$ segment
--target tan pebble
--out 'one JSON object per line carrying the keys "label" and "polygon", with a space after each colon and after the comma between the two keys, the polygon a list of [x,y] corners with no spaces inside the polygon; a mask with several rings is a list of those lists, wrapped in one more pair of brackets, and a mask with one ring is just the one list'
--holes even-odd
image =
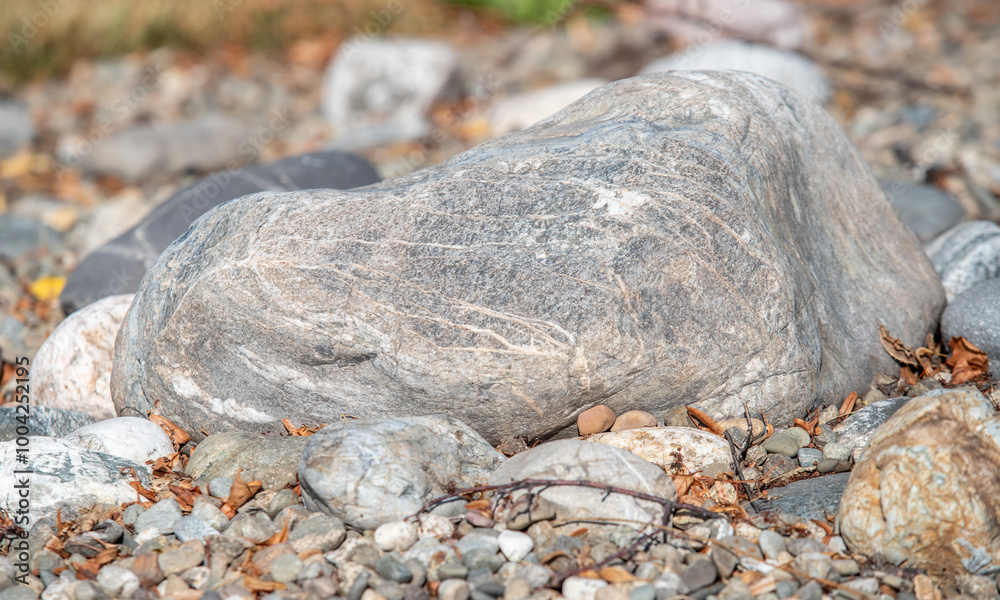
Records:
{"label": "tan pebble", "polygon": [[629,411],[619,416],[611,427],[611,431],[615,432],[646,427],[655,427],[657,424],[657,418],[648,412],[635,410],[636,411]]}
{"label": "tan pebble", "polygon": [[[733,418],[717,422],[723,431],[734,426],[745,432],[747,428],[745,418]],[[764,433],[765,429],[764,423],[760,419],[750,418],[751,426],[755,437]]]}
{"label": "tan pebble", "polygon": [[914,588],[914,594],[918,600],[941,600],[942,596],[940,591],[929,576],[923,574],[915,575],[913,580]]}
{"label": "tan pebble", "polygon": [[604,405],[597,405],[585,411],[578,416],[577,421],[578,428],[580,435],[590,435],[607,431],[616,421],[616,415],[610,408]]}

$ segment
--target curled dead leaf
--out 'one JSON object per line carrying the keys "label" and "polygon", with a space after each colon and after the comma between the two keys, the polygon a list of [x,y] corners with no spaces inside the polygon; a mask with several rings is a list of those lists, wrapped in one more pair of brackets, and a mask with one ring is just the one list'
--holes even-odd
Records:
{"label": "curled dead leaf", "polygon": [[958,385],[984,377],[988,371],[988,359],[986,353],[967,340],[962,337],[952,337],[949,343],[953,354],[946,360],[946,365],[951,368],[951,385]]}
{"label": "curled dead leaf", "polygon": [[839,409],[838,414],[842,416],[848,414],[853,411],[855,405],[858,398],[858,395],[856,391],[852,391],[845,399]]}
{"label": "curled dead leaf", "polygon": [[920,366],[914,355],[913,351],[902,343],[899,339],[892,337],[890,333],[884,326],[879,324],[879,332],[880,342],[889,355],[897,361],[903,364],[918,367]]}
{"label": "curled dead leaf", "polygon": [[705,413],[688,405],[686,408],[690,416],[697,422],[701,424],[710,431],[715,434],[720,436],[724,436],[724,431],[720,425]]}
{"label": "curled dead leaf", "polygon": [[239,469],[234,477],[226,503],[233,509],[238,509],[260,491],[263,482],[259,481],[244,482],[241,476],[242,469]]}
{"label": "curled dead leaf", "polygon": [[175,450],[179,448],[192,439],[185,431],[165,417],[157,414],[150,414],[148,419],[161,427],[175,445]]}

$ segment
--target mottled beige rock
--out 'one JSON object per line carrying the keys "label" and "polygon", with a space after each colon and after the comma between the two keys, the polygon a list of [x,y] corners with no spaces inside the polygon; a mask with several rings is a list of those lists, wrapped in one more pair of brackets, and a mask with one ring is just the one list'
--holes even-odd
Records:
{"label": "mottled beige rock", "polygon": [[685,427],[655,427],[603,433],[592,436],[588,440],[624,449],[660,467],[673,474],[681,471],[681,465],[689,472],[699,471],[707,465],[714,463],[732,464],[731,451],[728,442],[719,436],[693,428]]}
{"label": "mottled beige rock", "polygon": [[65,319],[46,340],[39,349],[31,370],[33,394],[32,400],[40,406],[85,412],[99,419],[108,419],[117,416],[111,396],[110,384],[115,342],[118,331],[135,294],[123,294],[104,298],[82,308]]}
{"label": "mottled beige rock", "polygon": [[913,398],[877,429],[851,476],[840,506],[841,532],[851,551],[901,566],[955,572],[979,572],[1000,567],[1000,417],[990,402],[977,391],[955,391]]}
{"label": "mottled beige rock", "polygon": [[606,431],[616,422],[616,416],[613,410],[605,405],[597,405],[581,413],[577,419],[577,425],[580,435],[589,435]]}
{"label": "mottled beige rock", "polygon": [[648,412],[637,410],[633,410],[624,413],[617,417],[610,430],[615,432],[641,428],[650,427],[655,427],[657,423],[656,417]]}

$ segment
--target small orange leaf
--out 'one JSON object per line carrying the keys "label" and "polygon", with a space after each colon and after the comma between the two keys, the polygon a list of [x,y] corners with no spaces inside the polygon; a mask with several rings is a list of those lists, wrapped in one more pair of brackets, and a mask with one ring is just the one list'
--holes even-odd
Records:
{"label": "small orange leaf", "polygon": [[151,414],[148,419],[161,427],[175,445],[176,449],[192,439],[185,431],[165,417],[155,414]]}
{"label": "small orange leaf", "polygon": [[957,385],[983,377],[988,371],[988,359],[986,354],[972,343],[961,337],[952,337],[948,345],[952,348],[952,355],[947,359],[946,364],[952,371],[951,385]]}
{"label": "small orange leaf", "polygon": [[607,566],[599,569],[599,574],[602,579],[610,583],[620,583],[634,581],[638,579],[624,568],[620,566]]}
{"label": "small orange leaf", "polygon": [[260,491],[263,482],[259,481],[244,482],[241,476],[242,469],[239,469],[234,477],[226,503],[233,509],[238,509]]}
{"label": "small orange leaf", "polygon": [[845,399],[838,411],[839,416],[845,415],[853,411],[858,395],[856,391],[852,391]]}

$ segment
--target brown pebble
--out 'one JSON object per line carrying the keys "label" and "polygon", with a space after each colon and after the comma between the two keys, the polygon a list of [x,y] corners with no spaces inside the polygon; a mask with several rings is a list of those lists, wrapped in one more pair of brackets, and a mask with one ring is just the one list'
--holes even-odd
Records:
{"label": "brown pebble", "polygon": [[469,509],[465,516],[465,520],[473,526],[484,528],[492,528],[495,524],[494,519],[484,515],[478,511]]}
{"label": "brown pebble", "polygon": [[580,435],[590,435],[607,431],[616,421],[616,415],[610,408],[604,405],[597,405],[583,412],[578,416],[577,421],[578,428]]}
{"label": "brown pebble", "polygon": [[621,431],[646,427],[654,427],[658,424],[655,416],[647,412],[635,410],[629,411],[619,416],[611,427],[611,431]]}
{"label": "brown pebble", "polygon": [[138,578],[142,587],[153,587],[162,581],[165,577],[159,567],[158,560],[158,555],[154,552],[147,552],[136,557],[132,565],[132,571]]}

